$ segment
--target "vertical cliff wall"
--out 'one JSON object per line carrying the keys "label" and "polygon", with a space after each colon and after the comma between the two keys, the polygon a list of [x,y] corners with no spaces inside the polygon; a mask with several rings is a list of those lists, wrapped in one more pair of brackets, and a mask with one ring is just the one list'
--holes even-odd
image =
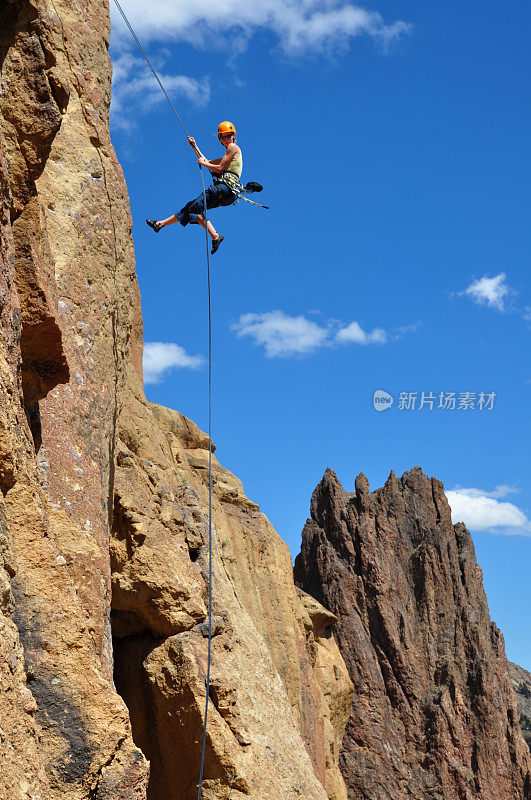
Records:
{"label": "vertical cliff wall", "polygon": [[[0,491],[0,796],[8,800],[68,797],[77,800],[189,798],[197,780],[205,696],[206,638],[207,488],[204,481],[209,439],[179,414],[147,403],[141,386],[142,328],[126,186],[109,138],[108,119],[111,79],[108,6],[94,0],[0,0],[0,220]],[[245,497],[240,482],[216,462],[214,509],[215,628],[212,697],[205,776],[205,798],[345,798],[346,789],[338,768],[339,749],[347,716],[351,684],[331,633],[335,617],[294,587],[289,553],[256,505]]]}
{"label": "vertical cliff wall", "polygon": [[[1,5],[1,81],[0,110],[2,194],[2,324],[0,437],[2,482],[0,503],[4,564],[3,645],[7,650],[0,699],[3,797],[89,797],[145,796],[148,764],[132,742],[127,709],[111,685],[109,529],[114,463],[115,430],[126,349],[132,325],[134,269],[126,188],[109,139],[108,122],[111,70],[107,52],[109,22],[99,3],[3,1]],[[13,691],[20,705],[13,707]]]}
{"label": "vertical cliff wall", "polygon": [[509,677],[502,635],[490,618],[471,538],[463,524],[452,525],[450,511],[441,483],[415,468],[398,479],[392,473],[384,487],[370,494],[366,477],[358,475],[355,492],[345,492],[333,471],[328,470],[312,496],[311,515],[303,531],[302,550],[295,563],[296,583],[338,616],[336,635],[354,685],[354,694],[341,760],[349,797],[369,800],[432,799],[522,800],[530,795],[530,759],[519,728],[519,712]]}

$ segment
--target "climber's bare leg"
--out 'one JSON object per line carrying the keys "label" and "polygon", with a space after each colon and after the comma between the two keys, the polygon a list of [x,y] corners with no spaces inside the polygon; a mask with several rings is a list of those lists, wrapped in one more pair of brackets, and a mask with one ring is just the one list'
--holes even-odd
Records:
{"label": "climber's bare leg", "polygon": [[156,221],[159,226],[163,227],[174,224],[180,221],[178,219],[175,215],[173,215],[168,218],[164,220],[160,220]]}
{"label": "climber's bare leg", "polygon": [[[214,240],[219,238],[219,235],[212,224],[210,220],[208,220],[207,225],[208,232],[212,238]],[[204,218],[201,214],[197,214],[197,223],[205,229],[205,222]]]}

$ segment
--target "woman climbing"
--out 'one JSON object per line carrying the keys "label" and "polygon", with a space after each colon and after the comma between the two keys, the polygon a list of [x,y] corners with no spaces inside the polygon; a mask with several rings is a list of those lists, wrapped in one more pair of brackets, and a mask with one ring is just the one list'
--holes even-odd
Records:
{"label": "woman climbing", "polygon": [[[221,158],[210,160],[206,159],[199,149],[193,137],[187,137],[198,158],[198,163],[211,171],[213,177],[214,185],[207,188],[205,193],[207,209],[211,209],[232,204],[237,200],[243,188],[240,182],[243,165],[242,151],[236,143],[236,128],[230,121],[223,121],[218,127],[218,139],[226,148],[225,155]],[[146,219],[147,224],[157,233],[164,227],[178,222],[185,227],[188,223],[198,224],[205,228],[204,207],[203,194],[189,202],[177,213],[164,220],[159,221]],[[222,235],[218,234],[209,219],[207,225],[208,232],[212,238],[212,247],[211,254],[215,253],[224,239]],[[248,184],[245,191],[259,191],[262,187],[257,184]]]}

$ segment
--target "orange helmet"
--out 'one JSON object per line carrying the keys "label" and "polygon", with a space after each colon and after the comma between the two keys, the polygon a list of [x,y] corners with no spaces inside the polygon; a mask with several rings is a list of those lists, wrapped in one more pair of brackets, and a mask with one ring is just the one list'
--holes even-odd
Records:
{"label": "orange helmet", "polygon": [[220,138],[222,134],[230,133],[236,135],[236,131],[235,127],[232,122],[228,121],[222,121],[218,126],[218,138]]}

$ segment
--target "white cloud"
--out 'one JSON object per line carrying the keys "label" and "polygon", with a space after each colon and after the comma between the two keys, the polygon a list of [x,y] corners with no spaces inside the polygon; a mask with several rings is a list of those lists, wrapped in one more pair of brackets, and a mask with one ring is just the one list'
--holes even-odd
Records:
{"label": "white cloud", "polygon": [[[144,0],[121,0],[121,4],[133,27],[143,40],[177,40],[186,41],[197,47],[228,46],[232,49],[235,44],[239,52],[245,50],[252,36],[259,31],[269,31],[274,34],[283,53],[299,55],[309,51],[316,52],[330,51],[346,45],[351,38],[361,35],[369,35],[384,46],[410,31],[411,26],[401,20],[386,24],[378,12],[365,9],[344,0],[215,0],[160,0],[150,5],[147,13]],[[118,13],[111,2],[111,13],[116,32],[122,40],[128,34]]]}
{"label": "white cloud", "polygon": [[505,497],[511,493],[518,492],[516,488],[502,484],[493,491],[489,492],[474,488],[458,488],[445,492],[451,509],[453,522],[463,522],[472,531],[490,531],[498,533],[518,535],[531,535],[531,522],[524,513],[515,504],[508,502],[501,502],[499,498]]}
{"label": "white cloud", "polygon": [[[122,50],[112,57],[113,75],[111,112],[111,121],[114,126],[130,130],[135,127],[134,114],[147,114],[157,104],[165,103],[166,101],[155,79],[142,58]],[[163,52],[158,54],[156,69],[163,84],[170,97],[185,98],[197,106],[205,106],[210,98],[210,83],[207,76],[200,80],[182,75],[173,75],[158,70],[164,65],[165,55]]]}
{"label": "white cloud", "polygon": [[485,276],[472,282],[468,288],[458,294],[462,296],[467,296],[475,303],[502,311],[506,311],[506,301],[513,292],[510,287],[506,284],[506,273],[501,273],[491,278],[487,276]]}
{"label": "white cloud", "polygon": [[243,314],[230,328],[240,336],[247,336],[254,340],[255,344],[264,346],[267,358],[309,355],[320,347],[353,344],[363,345],[384,344],[401,337],[397,335],[390,336],[383,328],[376,328],[367,332],[362,329],[359,323],[354,321],[348,325],[332,319],[323,324],[318,324],[304,315],[291,316],[279,310],[267,312]]}
{"label": "white cloud", "polygon": [[358,322],[354,321],[347,326],[339,330],[336,335],[336,341],[340,343],[354,343],[363,345],[374,344],[385,344],[387,341],[387,332],[381,328],[375,328],[370,332],[365,332],[361,327]]}
{"label": "white cloud", "polygon": [[144,383],[159,383],[166,372],[172,368],[185,368],[198,369],[204,364],[205,360],[201,355],[190,356],[181,346],[173,343],[157,342],[146,342],[144,345],[143,364],[144,376]]}
{"label": "white cloud", "polygon": [[296,355],[306,355],[327,343],[329,331],[303,316],[292,317],[279,310],[259,314],[253,313],[244,314],[230,327],[240,336],[250,336],[256,344],[264,345],[267,358],[286,357]]}

